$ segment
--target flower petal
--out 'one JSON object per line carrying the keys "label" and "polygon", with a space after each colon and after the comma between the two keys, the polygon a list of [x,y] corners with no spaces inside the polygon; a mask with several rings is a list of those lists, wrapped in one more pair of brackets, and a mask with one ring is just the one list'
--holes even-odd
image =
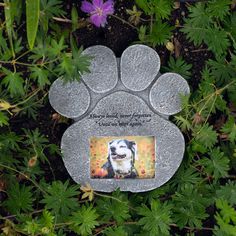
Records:
{"label": "flower petal", "polygon": [[103,15],[101,16],[97,14],[93,14],[95,15],[91,15],[90,18],[91,21],[95,26],[100,27],[100,26],[104,27],[107,21],[106,20],[106,16]]}
{"label": "flower petal", "polygon": [[99,7],[97,8],[102,8],[103,2],[103,0],[93,0],[92,2],[94,7],[96,8]]}
{"label": "flower petal", "polygon": [[114,2],[111,0],[109,0],[105,2],[102,7],[103,13],[107,15],[109,14],[113,14],[114,12]]}
{"label": "flower petal", "polygon": [[90,13],[94,11],[96,9],[94,7],[90,2],[86,1],[82,1],[81,10],[86,13]]}

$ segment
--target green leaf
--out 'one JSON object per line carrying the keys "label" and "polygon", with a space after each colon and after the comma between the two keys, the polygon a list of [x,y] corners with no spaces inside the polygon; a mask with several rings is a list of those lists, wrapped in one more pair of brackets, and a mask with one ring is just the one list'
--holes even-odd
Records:
{"label": "green leaf", "polygon": [[162,19],[167,19],[171,12],[172,6],[172,1],[168,0],[135,0],[136,4],[143,10],[144,10],[145,13],[149,15],[155,14],[157,18]]}
{"label": "green leaf", "polygon": [[205,197],[200,193],[199,193],[197,189],[194,185],[189,184],[185,184],[187,185],[182,186],[180,192],[176,192],[173,198],[173,202],[172,202],[175,207],[173,209],[174,213],[173,218],[179,227],[182,228],[187,225],[194,228],[194,227],[201,228],[202,224],[202,221],[207,218],[208,214],[205,212],[205,208],[212,202],[207,198]]}
{"label": "green leaf", "polygon": [[229,205],[227,201],[221,199],[217,199],[216,201],[216,205],[217,207],[220,211],[216,213],[215,218],[217,222],[218,226],[215,226],[214,236],[235,236],[236,234],[236,211],[233,207]]}
{"label": "green leaf", "polygon": [[145,231],[149,232],[149,234],[154,236],[165,235],[170,235],[170,231],[169,233],[170,228],[169,224],[172,222],[171,217],[171,206],[166,203],[161,203],[160,201],[156,200],[152,200],[151,203],[151,208],[149,208],[145,205],[143,204],[138,210],[138,214],[142,216],[138,222],[138,224],[142,226]]}
{"label": "green leaf", "polygon": [[13,44],[13,22],[11,14],[12,15],[11,3],[10,0],[4,0],[4,4],[5,4],[4,10],[5,16],[6,26],[8,37],[10,44],[11,49],[13,58],[15,57],[15,54]]}
{"label": "green leaf", "polygon": [[187,38],[194,42],[195,45],[200,45],[204,40],[206,36],[207,32],[207,28],[211,25],[212,21],[212,20],[209,16],[205,8],[205,3],[197,3],[189,8],[190,12],[189,16],[185,21],[184,27],[180,30],[185,33],[187,36]]}
{"label": "green leaf", "polygon": [[194,126],[193,134],[194,136],[196,141],[200,144],[207,148],[212,148],[214,146],[217,141],[217,134],[213,129],[213,127],[208,125],[209,124],[203,124],[202,126],[198,125],[195,128]]}
{"label": "green leaf", "polygon": [[51,230],[51,228],[52,230],[54,226],[54,222],[55,218],[50,211],[46,210],[43,210],[42,216],[39,221],[40,224],[44,227],[46,227]]}
{"label": "green leaf", "polygon": [[175,175],[175,179],[174,177],[171,182],[171,186],[173,186],[176,190],[176,185],[178,190],[184,186],[188,184],[192,184],[194,185],[200,182],[202,178],[200,177],[199,172],[197,172],[195,168],[191,167],[187,168],[189,169],[184,168],[182,165]]}
{"label": "green leaf", "polygon": [[70,215],[71,211],[76,209],[78,206],[78,202],[77,197],[79,193],[78,189],[79,187],[75,185],[73,186],[69,186],[69,182],[67,180],[64,184],[60,181],[53,181],[51,185],[47,186],[47,189],[45,189],[47,193],[44,197],[44,199],[40,203],[44,203],[46,208],[48,209],[52,209],[52,213],[56,215],[57,219],[57,221],[60,221],[64,219]]}
{"label": "green leaf", "polygon": [[72,53],[70,54],[64,54],[61,58],[61,62],[57,70],[58,71],[60,76],[62,76],[62,77],[65,82],[69,82],[77,80],[78,82],[80,79],[82,74],[91,72],[90,71],[89,69],[91,57],[82,53],[82,48],[78,49],[74,46],[72,46]]}
{"label": "green leaf", "polygon": [[27,212],[32,210],[33,199],[32,192],[32,187],[28,187],[22,184],[20,186],[18,182],[17,182],[13,184],[12,184],[9,189],[7,193],[8,193],[8,199],[4,202],[4,206],[6,206],[9,211],[13,214],[16,214],[22,212]]}
{"label": "green leaf", "polygon": [[40,115],[39,110],[43,105],[42,106],[43,101],[39,99],[38,95],[30,98],[22,104],[22,110],[20,114],[19,112],[19,116],[23,116],[28,115],[26,116],[30,119],[36,120],[38,115]]}
{"label": "green leaf", "polygon": [[101,215],[103,220],[106,221],[113,220],[117,221],[118,224],[122,223],[126,220],[130,218],[129,211],[129,207],[127,199],[123,195],[118,192],[114,192],[113,195],[116,198],[109,198],[99,199],[97,202],[97,212]]}
{"label": "green leaf", "polygon": [[48,24],[50,19],[51,19],[55,16],[62,16],[66,12],[62,10],[63,6],[63,1],[61,0],[42,0],[40,1],[41,5],[40,9],[41,9],[40,19],[40,23],[45,33],[47,33],[48,29]]}
{"label": "green leaf", "polygon": [[220,189],[216,190],[216,194],[217,198],[221,198],[227,201],[232,205],[236,205],[236,183],[231,181],[230,181],[224,186],[220,186]]}
{"label": "green leaf", "polygon": [[21,16],[22,16],[23,0],[11,0],[11,15],[12,21],[16,20],[18,25],[20,24]]}
{"label": "green leaf", "polygon": [[104,232],[105,236],[128,236],[128,233],[124,230],[122,226],[118,226],[120,227],[111,227],[107,228]]}
{"label": "green leaf", "polygon": [[77,10],[75,6],[73,6],[71,12],[72,26],[72,32],[76,30],[78,27],[78,21],[79,19]]}
{"label": "green leaf", "polygon": [[5,125],[9,125],[8,120],[9,122],[9,119],[4,113],[0,111],[0,127],[3,127]]}
{"label": "green leaf", "polygon": [[[236,12],[232,12],[232,13],[229,18],[225,20],[224,25],[225,30],[231,34],[234,40],[236,40],[236,26],[235,28],[236,22]],[[234,41],[234,47],[236,47],[236,43]]]}
{"label": "green leaf", "polygon": [[36,36],[38,28],[39,17],[40,11],[40,0],[26,0],[26,16],[27,34],[27,38],[30,49],[33,49]]}
{"label": "green leaf", "polygon": [[202,44],[205,39],[207,33],[207,29],[199,27],[195,27],[190,24],[192,23],[186,22],[184,26],[185,27],[181,29],[181,33],[182,32],[186,34],[188,39],[194,43],[194,45],[198,46],[198,45]]}
{"label": "green leaf", "polygon": [[49,72],[47,70],[40,68],[42,67],[35,66],[33,67],[31,67],[31,78],[37,81],[39,88],[43,89],[45,85],[50,85],[50,81],[48,80]]}
{"label": "green leaf", "polygon": [[140,8],[147,14],[151,14],[151,9],[149,7],[148,1],[146,0],[135,0],[135,2],[139,8]]}
{"label": "green leaf", "polygon": [[235,120],[233,116],[229,116],[228,120],[221,129],[221,131],[227,134],[228,134],[228,138],[230,141],[230,142],[234,143],[236,140],[236,127]]}
{"label": "green leaf", "polygon": [[158,45],[162,45],[166,43],[170,38],[172,33],[171,34],[171,30],[173,30],[173,27],[169,26],[167,23],[159,21],[158,21],[154,23],[153,26],[152,32],[148,36],[148,42],[152,44],[154,46]]}
{"label": "green leaf", "polygon": [[21,76],[21,73],[16,72],[12,72],[4,68],[2,68],[3,71],[6,75],[2,81],[2,85],[3,83],[7,88],[10,93],[11,97],[17,96],[20,95],[24,95],[25,93],[23,86],[24,82],[24,81]]}
{"label": "green leaf", "polygon": [[209,14],[206,9],[205,4],[200,2],[201,3],[197,3],[193,6],[189,7],[189,11],[190,11],[188,18],[186,18],[185,22],[189,25],[193,27],[201,27],[205,28],[209,27],[212,22],[213,22],[209,15]]}
{"label": "green leaf", "polygon": [[38,128],[34,129],[36,130],[31,130],[23,129],[24,133],[25,133],[26,139],[24,142],[24,144],[28,146],[28,150],[29,148],[33,148],[34,153],[36,153],[37,157],[41,159],[42,163],[43,162],[47,161],[47,157],[45,156],[44,151],[45,148],[49,142],[47,138],[43,135],[40,133]]}
{"label": "green leaf", "polygon": [[204,171],[210,176],[214,177],[217,180],[222,177],[226,177],[228,175],[229,165],[229,159],[226,157],[222,151],[221,153],[219,148],[215,148],[209,153],[210,157],[211,158],[206,158],[206,157],[199,160],[198,163],[204,167]]}
{"label": "green leaf", "polygon": [[207,33],[206,33],[204,41],[208,46],[209,50],[212,50],[217,57],[219,57],[223,55],[227,52],[227,49],[230,45],[227,34],[228,33],[223,30],[219,29],[215,27],[213,28],[211,28],[207,29]]}
{"label": "green leaf", "polygon": [[209,1],[207,8],[208,13],[209,11],[210,16],[217,18],[221,20],[223,20],[225,16],[229,14],[230,12],[230,4],[233,2],[230,0],[211,0],[213,1]]}
{"label": "green leaf", "polygon": [[[209,49],[213,51],[216,56],[218,57],[225,54],[227,49],[230,44],[228,38],[227,32],[221,28],[217,27],[217,25],[212,18],[212,15],[218,14],[219,18],[225,15],[224,10],[226,9],[222,8],[221,16],[217,12],[221,6],[223,1],[225,3],[230,1],[226,0],[220,1],[215,0],[210,7],[206,9],[206,3],[198,3],[192,7],[190,7],[190,13],[189,17],[185,20],[185,24],[183,29],[180,30],[187,35],[187,38],[194,42],[195,45],[197,46],[204,42],[206,43]],[[216,3],[216,5],[213,4]]]}
{"label": "green leaf", "polygon": [[168,63],[168,67],[164,67],[165,71],[169,72],[173,72],[177,73],[181,75],[186,79],[189,79],[191,75],[190,69],[191,71],[192,66],[191,64],[187,64],[182,57],[180,57],[176,59],[173,58],[175,57],[170,57],[170,59]]}
{"label": "green leaf", "polygon": [[51,45],[48,49],[50,56],[52,56],[52,58],[54,58],[60,56],[60,54],[61,54],[63,50],[67,48],[67,45],[64,44],[64,37],[61,37],[58,43],[56,40],[52,39],[51,41]]}
{"label": "green leaf", "polygon": [[29,235],[35,235],[35,233],[39,231],[39,229],[40,225],[32,219],[32,221],[26,221],[24,228],[24,232],[25,230],[28,234]]}
{"label": "green leaf", "polygon": [[19,144],[22,140],[22,138],[15,133],[13,132],[7,132],[9,133],[0,134],[0,141],[6,149],[10,150],[9,149],[13,150],[18,151],[20,150]]}
{"label": "green leaf", "polygon": [[150,1],[154,3],[154,9],[156,16],[157,17],[163,19],[167,19],[169,16],[171,12],[172,6],[172,1],[168,0],[156,0],[154,1]]}
{"label": "green leaf", "polygon": [[224,58],[218,58],[215,60],[211,60],[211,59],[207,61],[207,65],[208,64],[212,75],[216,78],[219,85],[220,85],[226,82],[229,82],[229,79],[235,76],[236,78],[236,72],[234,68],[230,63],[226,62]]}
{"label": "green leaf", "polygon": [[72,223],[70,226],[71,229],[76,233],[83,236],[90,235],[92,234],[92,230],[97,226],[100,224],[95,220],[98,218],[98,214],[97,214],[95,209],[92,208],[92,206],[87,207],[83,205],[77,212],[74,212],[71,218]]}
{"label": "green leaf", "polygon": [[174,116],[175,121],[178,127],[181,127],[179,128],[183,131],[190,130],[192,126],[191,122],[187,119],[186,120],[183,116],[179,115],[175,115],[177,116]]}

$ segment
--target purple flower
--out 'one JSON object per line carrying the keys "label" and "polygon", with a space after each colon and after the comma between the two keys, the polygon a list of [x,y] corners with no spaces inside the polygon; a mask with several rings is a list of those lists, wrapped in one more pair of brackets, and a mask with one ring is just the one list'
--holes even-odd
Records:
{"label": "purple flower", "polygon": [[107,22],[107,16],[114,13],[113,1],[111,0],[109,0],[105,2],[102,1],[104,0],[93,0],[92,3],[85,1],[82,2],[81,10],[86,13],[89,13],[90,15],[90,19],[93,24],[98,27],[102,26],[103,28]]}

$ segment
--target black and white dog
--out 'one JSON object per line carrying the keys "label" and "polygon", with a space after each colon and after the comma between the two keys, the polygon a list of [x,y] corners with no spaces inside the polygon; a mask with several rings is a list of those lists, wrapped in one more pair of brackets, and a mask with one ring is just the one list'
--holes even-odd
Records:
{"label": "black and white dog", "polygon": [[134,166],[135,160],[137,160],[138,159],[137,154],[137,146],[135,142],[126,140],[114,140],[108,143],[108,161],[101,167],[104,169],[109,173],[103,178],[135,178],[139,175],[138,174]]}

